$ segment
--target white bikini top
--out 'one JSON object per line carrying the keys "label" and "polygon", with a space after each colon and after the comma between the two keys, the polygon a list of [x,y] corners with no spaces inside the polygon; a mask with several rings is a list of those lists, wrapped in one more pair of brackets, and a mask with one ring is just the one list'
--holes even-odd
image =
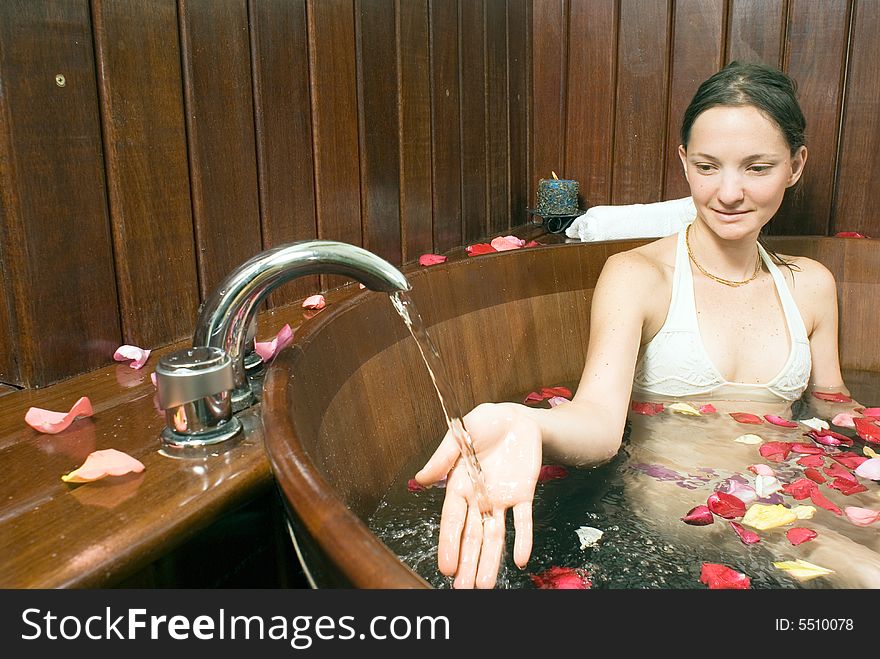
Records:
{"label": "white bikini top", "polygon": [[685,228],[678,233],[677,248],[670,305],[665,322],[654,338],[644,347],[636,366],[633,385],[633,399],[644,399],[646,394],[675,397],[764,402],[794,401],[799,398],[807,386],[811,369],[810,345],[801,315],[781,273],[763,247],[758,243],[759,254],[772,277],[780,298],[791,342],[789,357],[779,373],[767,383],[759,384],[732,382],[726,380],[712,362],[702,342],[697,319],[693,286],[693,279],[685,244]]}

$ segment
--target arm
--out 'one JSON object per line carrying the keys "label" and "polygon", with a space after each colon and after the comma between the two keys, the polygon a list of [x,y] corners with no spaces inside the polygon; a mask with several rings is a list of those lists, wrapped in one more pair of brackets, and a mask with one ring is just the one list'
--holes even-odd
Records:
{"label": "arm", "polygon": [[849,394],[842,377],[839,359],[838,310],[836,282],[832,273],[824,266],[817,262],[804,259],[804,293],[812,318],[812,327],[808,327],[812,366],[809,389],[838,392]]}
{"label": "arm", "polygon": [[507,508],[512,508],[515,527],[514,562],[524,568],[530,554],[532,542],[532,501],[544,450],[555,459],[578,465],[595,464],[613,458],[620,446],[649,295],[654,288],[649,264],[644,257],[628,252],[610,257],[602,271],[593,294],[589,347],[581,382],[574,400],[551,409],[536,409],[513,403],[481,404],[464,417],[464,424],[472,438],[493,509],[492,519],[481,521],[472,486],[461,460],[458,445],[448,432],[428,463],[415,476],[422,484],[434,483],[449,474],[441,520],[437,564],[444,575],[455,575],[455,587],[493,587],[504,546],[504,521]]}

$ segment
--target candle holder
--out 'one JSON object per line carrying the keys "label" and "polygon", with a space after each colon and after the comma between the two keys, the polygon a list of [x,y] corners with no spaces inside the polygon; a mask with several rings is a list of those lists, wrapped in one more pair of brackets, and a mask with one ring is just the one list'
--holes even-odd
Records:
{"label": "candle holder", "polygon": [[575,218],[586,212],[586,209],[579,209],[573,214],[569,213],[563,214],[553,214],[542,211],[538,209],[526,209],[530,214],[542,218],[541,222],[548,232],[555,234],[562,233],[571,225]]}
{"label": "candle holder", "polygon": [[553,179],[540,179],[538,184],[536,209],[527,209],[529,213],[542,217],[543,224],[550,233],[561,233],[570,226],[574,219],[585,212],[578,208],[579,181],[564,179],[559,179],[553,171]]}

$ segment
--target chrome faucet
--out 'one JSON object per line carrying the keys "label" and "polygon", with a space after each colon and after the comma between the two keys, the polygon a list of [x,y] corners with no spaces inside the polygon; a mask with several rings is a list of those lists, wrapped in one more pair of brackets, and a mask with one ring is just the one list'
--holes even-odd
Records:
{"label": "chrome faucet", "polygon": [[166,448],[176,449],[216,444],[236,436],[242,425],[232,414],[251,405],[258,399],[255,391],[260,381],[259,377],[248,377],[248,371],[258,371],[261,366],[259,357],[253,349],[256,316],[255,310],[265,297],[281,284],[304,275],[335,274],[352,277],[372,290],[390,293],[409,290],[410,284],[401,272],[385,260],[362,248],[342,242],[313,240],[292,243],[267,250],[246,261],[227,276],[200,306],[192,348],[174,352],[159,361],[156,372],[160,406],[165,410],[167,426],[161,434]]}

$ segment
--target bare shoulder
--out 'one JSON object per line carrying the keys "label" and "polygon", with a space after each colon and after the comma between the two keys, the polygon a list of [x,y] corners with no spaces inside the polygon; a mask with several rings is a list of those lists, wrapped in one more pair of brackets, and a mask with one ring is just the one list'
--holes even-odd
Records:
{"label": "bare shoulder", "polygon": [[780,268],[786,276],[788,283],[796,297],[801,295],[814,296],[828,295],[836,291],[836,283],[833,273],[824,265],[820,262],[810,258],[802,256],[779,255],[783,262],[792,265],[791,269],[784,266]]}
{"label": "bare shoulder", "polygon": [[642,246],[614,254],[607,259],[602,274],[603,279],[615,281],[619,280],[627,282],[630,286],[635,283],[642,284],[658,284],[669,278],[674,268],[675,256],[675,235],[657,240]]}

